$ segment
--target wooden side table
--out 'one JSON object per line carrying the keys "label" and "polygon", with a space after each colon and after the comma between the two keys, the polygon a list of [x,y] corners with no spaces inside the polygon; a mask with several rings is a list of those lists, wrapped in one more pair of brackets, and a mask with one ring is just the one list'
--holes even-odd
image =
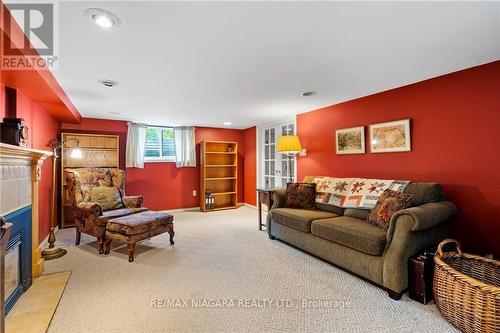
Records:
{"label": "wooden side table", "polygon": [[266,204],[269,212],[273,203],[272,196],[272,191],[276,189],[277,188],[273,188],[261,187],[263,188],[258,188],[256,189],[258,196],[258,204],[257,202],[258,210],[258,229],[263,231],[262,227],[267,225],[262,223],[262,204]]}

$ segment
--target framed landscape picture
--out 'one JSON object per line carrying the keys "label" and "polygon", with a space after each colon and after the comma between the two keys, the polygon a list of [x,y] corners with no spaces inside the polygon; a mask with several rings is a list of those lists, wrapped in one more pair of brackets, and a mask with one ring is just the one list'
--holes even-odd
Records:
{"label": "framed landscape picture", "polygon": [[358,127],[343,129],[336,130],[336,154],[358,154],[365,153],[365,141],[364,126],[360,126],[362,127]]}
{"label": "framed landscape picture", "polygon": [[410,119],[396,121],[376,124],[370,125],[370,135],[371,151],[372,153],[395,152],[400,152],[411,151]]}

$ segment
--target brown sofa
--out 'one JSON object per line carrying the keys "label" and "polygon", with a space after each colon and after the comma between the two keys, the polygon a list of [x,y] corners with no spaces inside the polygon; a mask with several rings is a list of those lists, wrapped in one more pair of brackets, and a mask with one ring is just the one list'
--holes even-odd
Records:
{"label": "brown sofa", "polygon": [[[440,185],[435,183],[412,182],[403,191],[413,195],[412,207],[399,211],[392,216],[388,230],[386,231],[365,222],[370,210],[346,208],[346,209],[317,202],[316,210],[285,208],[285,188],[273,191],[273,204],[267,218],[267,231],[271,239],[276,238],[338,266],[385,289],[391,298],[398,300],[408,285],[408,259],[420,251],[439,242],[447,236],[449,220],[456,214],[456,208],[454,204],[446,200]],[[306,177],[303,182],[310,182],[315,177]]]}

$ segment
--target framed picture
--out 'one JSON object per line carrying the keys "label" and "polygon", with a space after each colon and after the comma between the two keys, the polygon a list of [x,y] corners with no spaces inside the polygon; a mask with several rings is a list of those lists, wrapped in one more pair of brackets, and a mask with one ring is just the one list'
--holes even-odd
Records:
{"label": "framed picture", "polygon": [[358,127],[343,129],[336,130],[336,154],[360,154],[365,153],[365,141],[364,126],[360,126],[362,127]]}
{"label": "framed picture", "polygon": [[371,151],[372,153],[395,152],[400,152],[411,151],[410,119],[403,120],[374,124],[369,126],[370,135]]}

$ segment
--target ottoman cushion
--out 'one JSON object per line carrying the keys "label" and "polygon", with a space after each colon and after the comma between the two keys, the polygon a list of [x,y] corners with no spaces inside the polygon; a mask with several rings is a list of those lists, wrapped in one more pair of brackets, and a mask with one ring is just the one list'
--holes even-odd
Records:
{"label": "ottoman cushion", "polygon": [[141,208],[125,208],[112,210],[104,212],[103,211],[103,215],[98,217],[97,220],[97,225],[103,227],[105,227],[107,223],[110,219],[114,219],[120,217],[132,214],[134,214],[142,212],[149,210],[148,209],[144,207],[139,207]]}
{"label": "ottoman cushion", "polygon": [[106,227],[106,231],[128,235],[144,234],[161,227],[165,226],[173,221],[173,216],[167,213],[151,211],[146,211],[139,213],[120,217],[108,220]]}

